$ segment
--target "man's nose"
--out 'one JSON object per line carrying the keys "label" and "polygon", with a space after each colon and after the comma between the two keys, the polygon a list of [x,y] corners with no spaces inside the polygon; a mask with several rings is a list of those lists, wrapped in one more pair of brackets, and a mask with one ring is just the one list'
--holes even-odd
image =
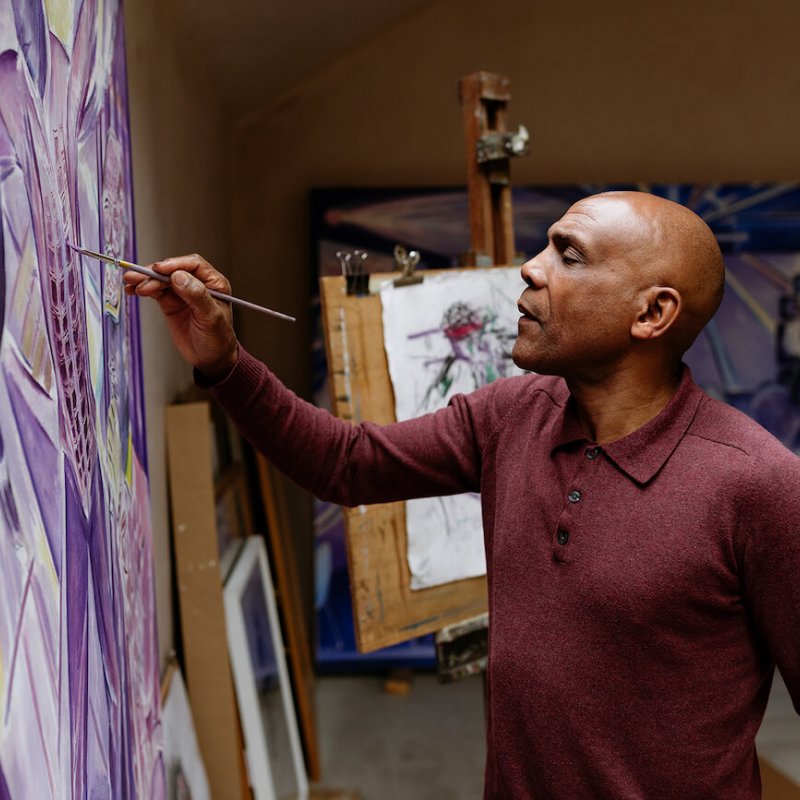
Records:
{"label": "man's nose", "polygon": [[521,277],[528,287],[535,289],[539,289],[544,288],[547,284],[547,276],[541,260],[541,254],[537,255],[523,264],[521,268]]}

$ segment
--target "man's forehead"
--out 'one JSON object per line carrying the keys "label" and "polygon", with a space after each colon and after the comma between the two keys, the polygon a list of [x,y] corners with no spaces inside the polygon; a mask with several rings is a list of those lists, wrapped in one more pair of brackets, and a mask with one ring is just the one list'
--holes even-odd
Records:
{"label": "man's forehead", "polygon": [[611,234],[617,236],[629,231],[638,219],[626,199],[610,196],[591,196],[572,205],[563,216],[552,225],[549,232],[550,236],[572,236],[583,240],[596,237],[601,234]]}

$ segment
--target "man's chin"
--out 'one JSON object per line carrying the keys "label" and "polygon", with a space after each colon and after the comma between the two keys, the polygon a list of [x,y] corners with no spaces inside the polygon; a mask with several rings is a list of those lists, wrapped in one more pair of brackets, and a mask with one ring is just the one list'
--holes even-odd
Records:
{"label": "man's chin", "polygon": [[522,370],[533,372],[539,372],[541,371],[537,363],[537,359],[530,353],[526,353],[524,348],[518,347],[516,343],[512,350],[511,357],[515,365]]}
{"label": "man's chin", "polygon": [[520,347],[515,343],[511,353],[511,357],[515,365],[520,369],[542,375],[558,375],[562,374],[552,365],[549,365],[546,360],[534,353],[526,352],[525,347]]}

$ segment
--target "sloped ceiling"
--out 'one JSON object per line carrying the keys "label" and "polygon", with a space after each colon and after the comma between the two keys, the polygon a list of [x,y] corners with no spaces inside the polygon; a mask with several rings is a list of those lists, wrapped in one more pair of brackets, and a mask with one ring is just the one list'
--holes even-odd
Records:
{"label": "sloped ceiling", "polygon": [[433,0],[240,0],[165,0],[160,10],[178,39],[183,52],[191,53],[192,60],[201,59],[211,80],[221,95],[224,107],[234,115],[244,114],[309,77],[346,52],[376,37]]}

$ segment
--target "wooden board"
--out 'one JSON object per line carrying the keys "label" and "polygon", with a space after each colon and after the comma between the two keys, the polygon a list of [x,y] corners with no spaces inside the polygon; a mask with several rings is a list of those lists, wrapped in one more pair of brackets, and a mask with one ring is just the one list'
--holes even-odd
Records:
{"label": "wooden board", "polygon": [[762,800],[800,800],[800,787],[778,770],[766,759],[762,757],[760,761],[762,780],[763,796]]}
{"label": "wooden board", "polygon": [[[458,581],[423,590],[411,590],[407,554],[407,545],[404,502],[344,509],[356,638],[359,651],[367,652],[425,634],[478,615],[487,611],[486,582],[484,577]],[[385,353],[380,299],[377,293],[362,297],[347,296],[344,277],[320,278],[320,288],[333,410],[338,417],[353,422],[370,421],[383,424],[395,421],[393,392]],[[377,274],[370,276],[370,286],[375,287],[397,275]]]}
{"label": "wooden board", "polygon": [[175,560],[186,682],[193,709],[197,736],[207,773],[212,796],[221,800],[243,800],[249,797],[238,716],[229,659],[215,516],[215,496],[213,479],[210,407],[207,402],[170,405],[166,411],[166,427]]}

